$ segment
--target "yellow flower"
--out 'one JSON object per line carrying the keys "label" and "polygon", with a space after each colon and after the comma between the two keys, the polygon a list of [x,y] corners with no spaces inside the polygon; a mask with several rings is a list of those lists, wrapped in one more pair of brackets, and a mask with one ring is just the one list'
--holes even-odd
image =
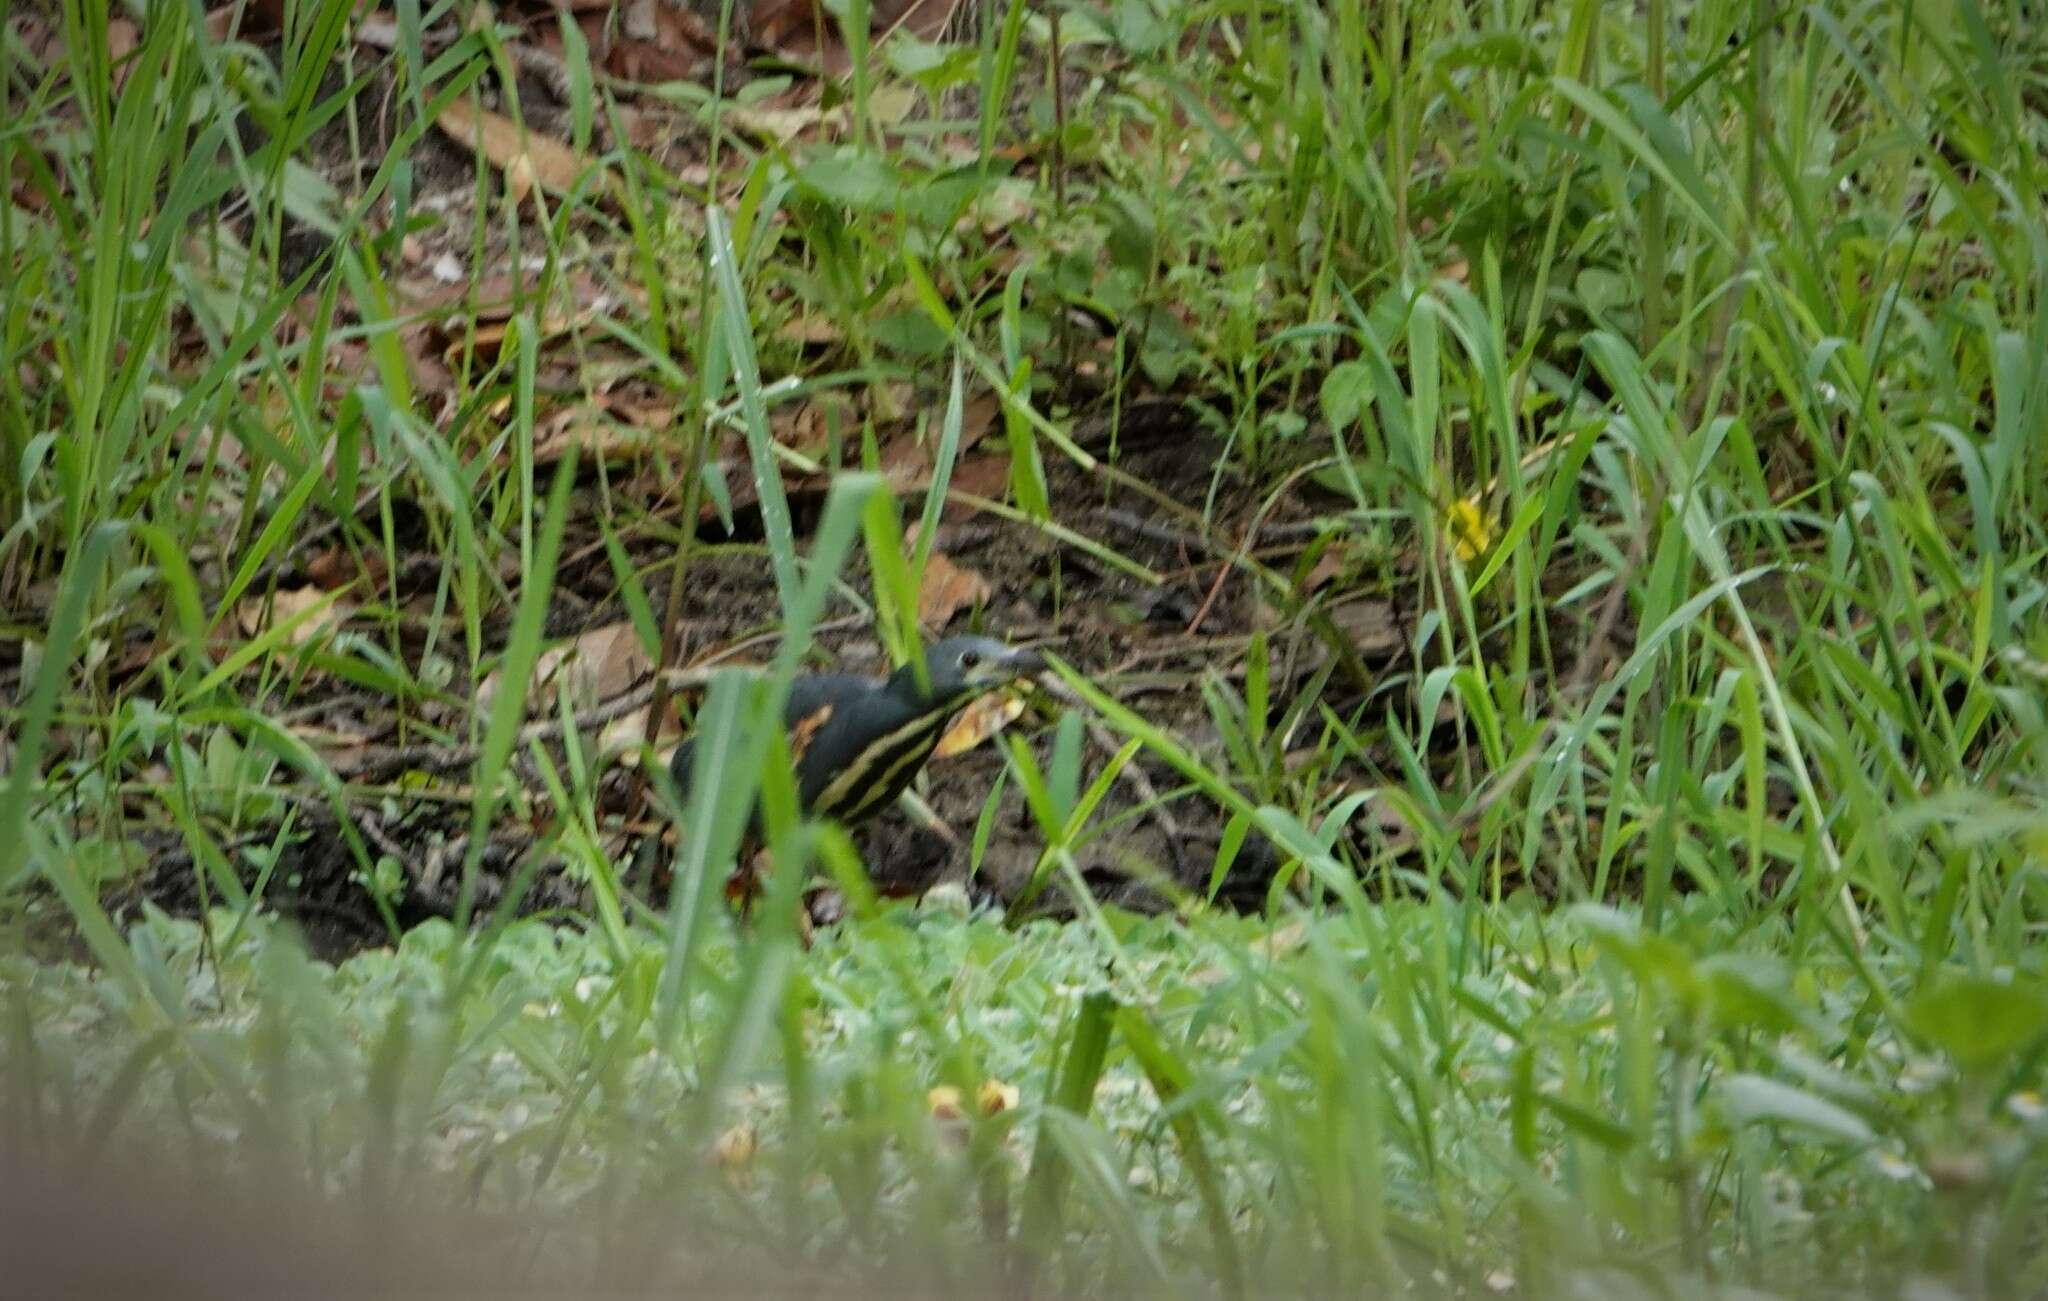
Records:
{"label": "yellow flower", "polygon": [[942,1121],[958,1121],[964,1116],[961,1090],[952,1085],[941,1085],[928,1090],[927,1104],[932,1117]]}
{"label": "yellow flower", "polygon": [[1495,540],[1492,521],[1485,515],[1476,496],[1459,499],[1451,503],[1446,512],[1446,521],[1453,540],[1454,553],[1460,561],[1468,563],[1491,549]]}
{"label": "yellow flower", "polygon": [[758,1135],[750,1124],[742,1122],[722,1132],[715,1140],[712,1153],[713,1162],[717,1167],[735,1173],[744,1171],[751,1165],[758,1149]]}
{"label": "yellow flower", "polygon": [[985,1116],[992,1116],[1016,1107],[1021,1099],[1020,1090],[1015,1086],[994,1078],[984,1081],[978,1090],[977,1101],[981,1114]]}

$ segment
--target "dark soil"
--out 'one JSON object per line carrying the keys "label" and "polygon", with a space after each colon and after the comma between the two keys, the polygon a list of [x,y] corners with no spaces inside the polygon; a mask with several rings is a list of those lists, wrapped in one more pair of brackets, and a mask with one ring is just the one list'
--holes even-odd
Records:
{"label": "dark soil", "polygon": [[[1059,522],[1157,571],[1165,581],[1153,587],[1025,525],[984,513],[954,512],[938,531],[936,549],[986,578],[995,597],[926,636],[971,629],[1051,649],[1142,714],[1225,767],[1199,688],[1204,674],[1236,676],[1250,631],[1268,626],[1276,651],[1275,702],[1329,657],[1327,649],[1265,605],[1251,575],[1224,571],[1243,519],[1258,505],[1246,487],[1228,474],[1216,485],[1213,536],[1207,540],[1127,491],[1105,494],[1099,476],[1061,459],[1046,464]],[[1080,866],[1100,898],[1151,911],[1206,891],[1222,828],[1221,816],[1170,768],[1143,754],[1097,814],[1107,831],[1088,843]],[[865,862],[884,895],[913,895],[968,875],[967,843],[1004,761],[1000,745],[987,744],[928,766],[922,797],[954,834],[952,840],[899,810],[887,811],[855,831]],[[265,904],[297,922],[317,951],[332,957],[389,940],[389,928],[328,805],[311,798],[297,803],[299,829],[264,887]],[[688,565],[682,602],[679,664],[766,660],[775,650],[777,600],[768,566],[755,545],[709,543]],[[353,832],[371,858],[387,854],[403,867],[404,889],[389,907],[399,927],[456,910],[468,825],[467,801],[407,803],[387,796],[350,804]],[[1183,502],[1203,500],[1222,453],[1178,403],[1156,402],[1141,407],[1119,434],[1116,468]],[[638,776],[617,768],[599,782],[600,807],[615,829],[621,874],[652,907],[662,907],[660,820],[643,806]],[[972,897],[1007,904],[1029,879],[1043,842],[1016,781],[1004,786]],[[575,526],[564,553],[593,557],[561,569],[550,632],[564,637],[623,614],[592,524]],[[190,914],[202,904],[201,876],[175,836],[161,835],[149,868],[118,903]],[[839,596],[826,611],[810,657],[814,668],[879,676],[885,671],[869,626],[852,603]],[[481,916],[497,906],[544,830],[508,814],[482,855],[474,905]],[[1264,902],[1276,861],[1255,836],[1218,892],[1222,901],[1256,908]],[[521,913],[586,908],[586,892],[554,863],[540,862],[517,906]],[[1046,763],[1061,701],[1037,692],[1016,725]],[[332,714],[376,715],[380,703],[339,689],[328,705]],[[1087,744],[1084,781],[1092,779],[1118,739],[1102,731]],[[1323,698],[1339,709],[1356,707],[1366,695],[1338,675]],[[1305,506],[1269,513],[1268,529],[1299,538]],[[270,844],[277,830],[267,825],[229,842],[230,854]],[[1379,664],[1398,641],[1390,632],[1357,643]],[[1039,905],[1055,915],[1071,909],[1057,877]],[[640,543],[633,558],[646,572],[664,557],[660,544]],[[538,810],[548,803],[537,773],[523,772]],[[868,588],[858,563],[843,576],[854,591]],[[467,764],[439,764],[422,762],[460,781]],[[759,528],[743,511],[735,532]]]}
{"label": "dark soil", "polygon": [[[1183,398],[1128,401],[1113,432],[1106,402],[1075,393],[1073,377],[1056,377],[1072,408],[1060,420],[1092,454],[1194,513],[1171,511],[1108,476],[1043,449],[1056,522],[1156,571],[1162,582],[1143,582],[1030,526],[955,504],[940,528],[936,549],[987,579],[994,597],[925,635],[973,629],[1054,650],[1139,712],[1227,768],[1200,687],[1206,674],[1241,680],[1243,651],[1255,630],[1271,638],[1276,712],[1298,686],[1337,656],[1320,700],[1343,715],[1384,709],[1378,674],[1407,641],[1402,614],[1374,593],[1396,585],[1368,577],[1346,602],[1319,606],[1320,626],[1280,608],[1233,556],[1256,521],[1255,557],[1283,571],[1318,538],[1317,505],[1303,489],[1275,504],[1228,468],[1234,461]],[[344,775],[350,795],[343,812],[308,787],[292,799],[290,828],[276,819],[214,831],[238,877],[330,958],[389,940],[393,929],[458,911],[468,839],[467,755],[400,728],[388,702],[337,683],[296,693],[293,715],[409,747],[387,770]],[[1097,813],[1105,832],[1089,842],[1080,866],[1098,896],[1132,908],[1156,909],[1207,890],[1223,824],[1215,808],[1163,763],[1143,754]],[[682,592],[677,666],[767,659],[775,647],[778,602],[759,543],[759,516],[742,504],[730,536],[707,517]],[[1000,745],[988,744],[930,766],[922,796],[954,834],[951,839],[892,809],[856,832],[875,883],[888,894],[913,894],[967,875],[967,843],[1004,761]],[[625,493],[671,527],[667,540],[630,532],[620,537],[641,574],[666,574],[680,513],[675,488],[646,471],[623,482],[587,471],[550,611],[549,634],[564,638],[625,617],[598,518]],[[472,907],[485,917],[518,882],[520,913],[584,910],[587,890],[556,862],[533,856],[550,829],[508,809],[481,854]],[[479,167],[467,151],[429,130],[415,149],[414,208],[444,214],[408,256],[414,283],[432,281],[427,268],[450,256],[467,266]],[[663,829],[636,773],[619,767],[596,777],[600,819],[626,879],[659,909]],[[111,901],[118,916],[148,903],[182,915],[222,901],[179,835],[153,830],[142,837],[150,865]],[[1043,845],[1016,782],[1006,782],[973,895],[1000,903],[1016,897]],[[871,630],[850,601],[834,599],[811,650],[812,668],[883,673]],[[314,153],[344,194],[359,189],[392,133],[390,122],[368,122],[357,140],[337,122]],[[393,521],[405,556],[393,583],[402,598],[433,591],[444,563],[424,522],[430,512],[396,503]],[[1275,874],[1274,853],[1254,836],[1218,892],[1223,901],[1259,907]],[[1016,726],[1046,758],[1062,703],[1042,694]],[[303,543],[274,577],[280,588],[318,581],[316,547]],[[396,862],[400,887],[380,903],[365,884],[364,862]],[[551,102],[545,86],[521,84],[528,121],[545,129]],[[550,807],[539,773],[517,766],[536,819]],[[791,484],[800,535],[816,511],[818,495]],[[1102,732],[1088,742],[1084,784],[1110,755]],[[390,112],[401,99],[383,87],[357,99]],[[1057,880],[1040,905],[1056,913],[1071,907]],[[266,877],[255,862],[282,834],[282,853]],[[463,717],[429,714],[428,723],[465,736]],[[319,256],[317,241],[294,233],[295,259]],[[858,561],[842,578],[856,591],[868,590]],[[507,613],[484,634],[495,646],[505,638]],[[528,717],[546,718],[552,702],[532,701]],[[678,130],[671,165],[691,148]]]}

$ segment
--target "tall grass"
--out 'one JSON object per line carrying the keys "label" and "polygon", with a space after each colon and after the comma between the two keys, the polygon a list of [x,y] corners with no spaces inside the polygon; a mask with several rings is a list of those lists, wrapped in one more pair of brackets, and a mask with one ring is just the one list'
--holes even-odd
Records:
{"label": "tall grass", "polygon": [[[1054,26],[1022,2],[985,9],[968,58],[897,38],[855,49],[850,144],[718,137],[709,194],[629,146],[612,88],[578,65],[566,110],[593,153],[585,184],[518,202],[480,162],[461,244],[520,272],[501,345],[458,322],[452,391],[427,398],[396,294],[407,233],[447,220],[417,201],[439,111],[502,79],[505,35],[469,28],[431,57],[422,35],[454,10],[402,4],[390,55],[347,44],[349,4],[293,3],[276,46],[214,40],[191,5],[151,0],[117,64],[105,8],[67,0],[47,67],[9,11],[0,138],[0,640],[16,642],[0,757],[1,1144],[76,1162],[139,1146],[189,1172],[234,1171],[389,1210],[461,1200],[550,1222],[562,1249],[511,1271],[628,1285],[680,1277],[727,1253],[799,1276],[849,1260],[887,1264],[918,1289],[1364,1291],[2022,1295],[2047,1265],[2044,747],[2048,219],[2039,202],[2047,66],[2023,6],[1680,4],[1118,4],[1061,8],[1060,65],[1085,74],[1040,91]],[[842,833],[802,824],[769,726],[858,544],[876,638],[905,656],[948,477],[903,503],[870,473],[839,478],[806,544],[783,497],[774,404],[832,387],[862,394],[866,451],[901,379],[933,376],[935,464],[953,465],[969,388],[998,393],[1012,462],[1008,512],[1137,582],[1162,578],[1094,537],[1046,468],[1070,460],[1109,489],[1147,490],[1069,435],[1069,354],[1113,409],[1144,388],[1174,387],[1226,450],[1213,471],[1309,501],[1316,545],[1289,571],[1228,540],[1210,501],[1153,504],[1235,561],[1281,613],[1233,677],[1193,681],[1220,743],[1204,749],[1119,697],[1118,683],[1061,668],[1070,697],[1130,743],[1087,771],[1072,723],[1013,746],[1010,774],[1045,838],[1033,888],[1072,887],[1072,924],[878,902]],[[572,704],[478,685],[524,682],[550,637],[565,527],[588,510],[650,642],[653,580],[693,564],[699,492],[729,505],[711,449],[729,427],[742,433],[786,637],[768,673],[715,681],[699,711],[699,788],[657,795],[683,825],[666,909],[641,904],[609,857]],[[293,726],[316,671],[385,700],[409,735],[469,749],[459,919],[416,928],[335,966],[310,960],[261,905],[301,807],[328,809],[365,884],[385,878],[349,813],[413,795],[343,781]],[[543,331],[578,278],[645,290],[602,328],[678,415],[656,447],[681,497],[654,510],[610,490],[608,471],[539,457]],[[1154,918],[1088,900],[1081,857],[1116,836],[1103,796],[1136,761],[1175,773],[1224,823],[1208,896],[1258,838],[1281,863],[1263,916],[1228,915],[1192,887]],[[359,581],[345,627],[313,631],[338,598],[239,636],[315,535],[395,573],[422,547],[440,555],[423,646],[392,582]],[[189,856],[203,916],[110,915],[102,899],[168,839]],[[1359,693],[1335,605],[1366,595],[1416,612],[1400,658]],[[716,905],[757,782],[779,870],[752,930]],[[545,827],[485,917],[475,883],[491,827],[513,815]],[[847,890],[851,918],[802,949],[791,919],[809,865]],[[519,920],[522,891],[564,864],[591,887],[590,916]],[[779,331],[802,312],[840,331],[822,362]],[[313,166],[341,138],[355,181],[337,192]],[[1319,641],[1338,667],[1290,676],[1285,652]],[[528,716],[554,713],[564,749],[519,744]],[[645,566],[623,544],[653,537],[678,556]]]}

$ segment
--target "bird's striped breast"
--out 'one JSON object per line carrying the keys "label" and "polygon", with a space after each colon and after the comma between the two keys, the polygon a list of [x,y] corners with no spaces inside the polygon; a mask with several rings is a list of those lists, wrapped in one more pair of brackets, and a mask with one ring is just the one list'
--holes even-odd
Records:
{"label": "bird's striped breast", "polygon": [[945,707],[912,718],[868,744],[845,769],[834,776],[812,802],[812,811],[852,825],[901,793],[908,785],[914,772],[930,757],[955,710]]}

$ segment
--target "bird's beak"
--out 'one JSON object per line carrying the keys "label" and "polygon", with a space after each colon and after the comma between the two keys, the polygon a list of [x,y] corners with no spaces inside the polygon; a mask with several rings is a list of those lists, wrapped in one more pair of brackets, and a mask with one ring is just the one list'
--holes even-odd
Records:
{"label": "bird's beak", "polygon": [[1047,664],[1043,656],[1038,650],[1030,648],[1012,648],[1004,663],[1007,670],[1016,677],[1033,676],[1046,670]]}

